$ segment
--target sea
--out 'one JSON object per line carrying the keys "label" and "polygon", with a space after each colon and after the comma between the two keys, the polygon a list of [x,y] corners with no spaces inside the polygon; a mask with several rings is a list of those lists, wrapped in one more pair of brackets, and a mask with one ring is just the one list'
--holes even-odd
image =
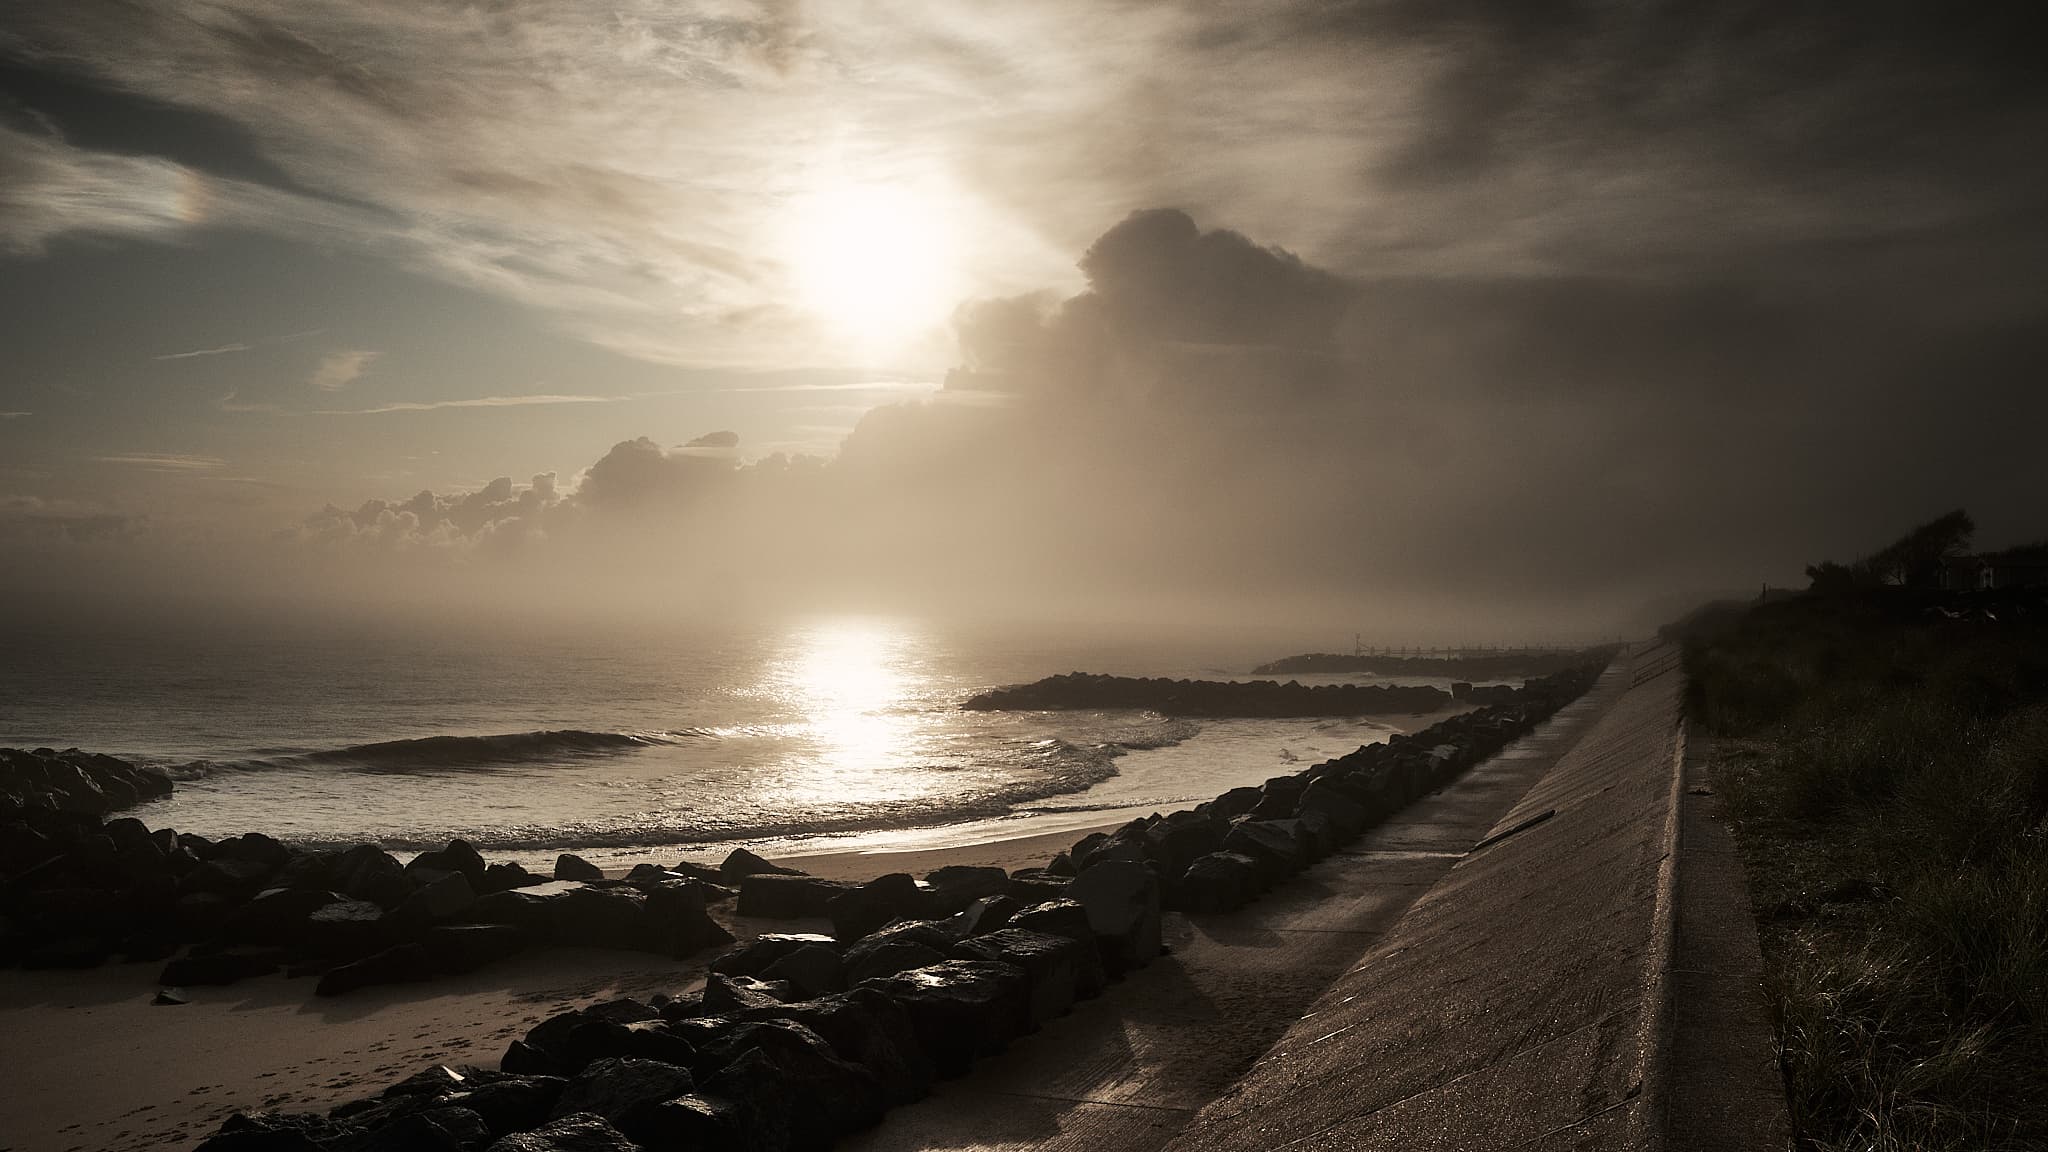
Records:
{"label": "sea", "polygon": [[272,619],[227,623],[205,618],[88,628],[11,626],[0,638],[0,746],[82,748],[164,768],[177,780],[175,793],[130,812],[151,825],[216,837],[254,830],[309,847],[376,842],[402,854],[465,837],[491,858],[545,865],[568,850],[604,863],[717,855],[735,844],[782,852],[962,843],[1078,828],[1186,804],[1356,749],[1420,722],[1393,718],[1192,721],[1141,711],[970,713],[960,702],[987,687],[1076,670],[1147,676],[1246,678],[1252,665],[1295,651],[1276,641],[1133,637],[1099,629],[955,627],[886,616],[824,615],[757,624],[436,624],[415,619]]}

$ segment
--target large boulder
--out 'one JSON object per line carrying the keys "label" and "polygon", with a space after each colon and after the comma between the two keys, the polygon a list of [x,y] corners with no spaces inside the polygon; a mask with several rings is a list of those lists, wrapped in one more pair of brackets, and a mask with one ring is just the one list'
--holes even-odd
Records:
{"label": "large boulder", "polygon": [[476,848],[467,841],[458,838],[450,841],[444,848],[420,853],[406,864],[404,871],[418,885],[424,885],[441,876],[450,873],[459,873],[467,880],[472,891],[483,891],[488,865]]}
{"label": "large boulder", "polygon": [[739,894],[736,912],[738,916],[774,919],[821,918],[827,916],[830,901],[852,889],[854,885],[800,874],[774,872],[749,874],[739,880]]}
{"label": "large boulder", "polygon": [[954,960],[866,982],[863,986],[872,988],[900,1004],[909,1016],[914,1034],[941,1077],[964,1073],[975,1057],[997,1053],[1011,1040],[1032,1028],[1029,982],[1023,970],[1003,962]]}
{"label": "large boulder", "polygon": [[811,945],[837,947],[831,936],[809,933],[768,933],[730,949],[713,960],[710,965],[711,971],[731,975],[758,975],[768,967],[785,956]]}
{"label": "large boulder", "polygon": [[772,983],[751,977],[712,973],[707,976],[703,1000],[703,1009],[706,1014],[715,1015],[733,1014],[747,1009],[771,1006],[798,998],[794,990],[787,982],[777,981]]}
{"label": "large boulder", "polygon": [[627,1132],[658,1103],[693,1091],[695,1084],[689,1069],[660,1061],[628,1057],[608,1057],[594,1061],[566,1083],[553,1109],[556,1118],[578,1113],[594,1113]]}
{"label": "large boulder", "polygon": [[624,949],[644,949],[655,943],[646,909],[647,897],[634,889],[577,887],[561,893],[550,900],[550,934],[555,942],[585,947]]}
{"label": "large boulder", "polygon": [[838,952],[829,946],[811,944],[784,955],[762,971],[761,978],[767,983],[783,983],[794,989],[798,998],[805,999],[845,990],[847,984],[845,968]]}
{"label": "large boulder", "polygon": [[1232,911],[1254,898],[1262,888],[1262,874],[1258,863],[1250,857],[1237,853],[1224,851],[1202,856],[1192,863],[1176,885],[1175,906],[1185,912],[1200,914]]}
{"label": "large boulder", "polygon": [[733,849],[720,865],[718,870],[726,885],[737,885],[748,876],[777,874],[784,875],[803,875],[799,870],[776,865],[744,848]]}
{"label": "large boulder", "polygon": [[749,1020],[778,1019],[801,1024],[823,1038],[841,1058],[862,1065],[875,1074],[889,1103],[901,1104],[920,1099],[929,1092],[932,1073],[930,1062],[920,1046],[908,1013],[903,1006],[872,988],[855,988],[845,993],[747,1011],[742,1017]]}
{"label": "large boulder", "polygon": [[657,883],[646,890],[645,915],[649,937],[647,946],[660,953],[677,958],[687,957],[707,948],[732,943],[734,936],[709,915],[700,888],[694,881]]}
{"label": "large boulder", "polygon": [[1062,937],[1020,929],[1004,929],[963,941],[955,946],[951,957],[962,960],[1000,961],[1023,969],[1029,982],[1032,1019],[1041,1024],[1069,1012],[1076,998],[1098,995],[1107,981],[1096,949],[1088,944]]}
{"label": "large boulder", "polygon": [[1367,809],[1324,780],[1315,780],[1303,791],[1297,803],[1297,813],[1305,816],[1312,812],[1319,813],[1328,819],[1342,840],[1348,841],[1364,830],[1370,822]]}
{"label": "large boulder", "polygon": [[823,1148],[842,1135],[873,1125],[880,1119],[889,1099],[878,1076],[865,1066],[842,1058],[826,1040],[805,1026],[786,1020],[756,1020],[740,1024],[700,1053],[700,1067],[709,1070],[704,1086],[704,1095],[739,1101],[757,1115],[771,1108],[786,1113],[793,1146]]}
{"label": "large boulder", "polygon": [[1310,855],[1291,824],[1281,821],[1246,820],[1236,824],[1224,840],[1223,850],[1240,854],[1258,862],[1262,883],[1270,885],[1307,866]]}
{"label": "large boulder", "polygon": [[490,1145],[487,1152],[636,1152],[637,1145],[600,1116],[588,1113],[575,1113],[561,1118],[533,1131],[510,1134]]}
{"label": "large boulder", "polygon": [[931,908],[931,899],[908,873],[890,873],[835,896],[827,902],[826,911],[832,921],[834,934],[841,941],[856,940],[895,920],[921,919]]}
{"label": "large boulder", "polygon": [[950,915],[959,912],[977,900],[1006,893],[1010,877],[1003,868],[960,865],[948,865],[935,870],[926,876],[931,907],[937,914]]}
{"label": "large boulder", "polygon": [[441,923],[466,914],[476,902],[475,890],[463,872],[443,872],[415,891],[391,912],[393,923],[409,927]]}
{"label": "large boulder", "polygon": [[1063,898],[1045,902],[1022,909],[1011,917],[1007,926],[1026,929],[1090,943],[1094,941],[1094,931],[1090,925],[1086,909],[1074,900]]}
{"label": "large boulder", "polygon": [[190,955],[169,961],[159,974],[158,983],[165,986],[176,987],[231,984],[240,980],[277,971],[280,966],[275,950],[231,950],[198,955]]}
{"label": "large boulder", "polygon": [[356,961],[333,968],[322,975],[315,988],[316,994],[322,996],[340,995],[373,985],[414,982],[431,979],[436,973],[430,954],[420,942],[409,942],[399,944]]}
{"label": "large boulder", "polygon": [[1148,963],[1161,951],[1161,891],[1156,877],[1146,865],[1124,860],[1108,860],[1088,866],[1068,886],[1068,895],[1085,909],[1106,969],[1112,976]]}
{"label": "large boulder", "polygon": [[604,880],[603,870],[579,856],[568,853],[561,853],[558,857],[553,870],[554,879],[561,881],[589,882]]}
{"label": "large boulder", "polygon": [[538,1075],[534,1076],[506,1076],[470,1086],[449,1100],[480,1115],[494,1137],[538,1127],[547,1122],[567,1082],[561,1077]]}

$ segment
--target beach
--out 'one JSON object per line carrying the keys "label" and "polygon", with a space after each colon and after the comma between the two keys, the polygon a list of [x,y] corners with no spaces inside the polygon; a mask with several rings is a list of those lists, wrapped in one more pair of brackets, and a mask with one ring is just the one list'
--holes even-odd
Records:
{"label": "beach", "polygon": [[[368,988],[342,998],[316,998],[310,980],[266,976],[219,988],[188,988],[189,1005],[153,1006],[155,963],[113,964],[86,972],[12,970],[0,977],[0,1033],[8,1037],[0,1061],[9,1090],[0,1097],[0,1147],[8,1152],[133,1152],[194,1147],[236,1110],[322,1111],[435,1064],[494,1066],[508,1043],[548,1016],[598,999],[682,992],[701,980],[716,949],[679,961],[638,952],[555,948],[524,953],[476,972],[424,984]],[[1094,828],[899,851],[853,850],[778,857],[776,862],[831,879],[864,880],[893,870],[924,874],[949,863],[1017,868],[1038,865]],[[830,930],[826,922],[746,919],[731,915],[729,902],[713,912],[742,941],[764,932]]]}

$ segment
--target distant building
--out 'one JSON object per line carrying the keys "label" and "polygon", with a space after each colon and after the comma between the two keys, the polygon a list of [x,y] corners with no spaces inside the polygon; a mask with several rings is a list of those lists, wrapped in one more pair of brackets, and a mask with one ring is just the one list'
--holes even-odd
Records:
{"label": "distant building", "polygon": [[1939,586],[1945,591],[1970,591],[2048,585],[2048,547],[2031,546],[1992,553],[1954,557],[1944,560],[1939,573]]}

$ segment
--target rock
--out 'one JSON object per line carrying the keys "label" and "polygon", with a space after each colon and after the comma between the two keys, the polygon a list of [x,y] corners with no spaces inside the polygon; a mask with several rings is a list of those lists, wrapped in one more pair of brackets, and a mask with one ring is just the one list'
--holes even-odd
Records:
{"label": "rock", "polygon": [[453,839],[444,848],[420,853],[404,867],[405,874],[423,886],[441,874],[456,873],[463,876],[473,892],[483,890],[488,865],[476,848],[464,839]]}
{"label": "rock", "polygon": [[555,1118],[577,1113],[593,1113],[626,1130],[658,1103],[692,1091],[695,1085],[689,1069],[654,1060],[627,1057],[598,1059],[570,1080],[563,1089],[554,1108]]}
{"label": "rock", "polygon": [[1258,864],[1263,884],[1270,886],[1306,866],[1309,861],[1307,852],[1296,836],[1294,829],[1279,821],[1246,820],[1236,824],[1224,839],[1224,850],[1237,853],[1250,858]]}
{"label": "rock", "polygon": [[730,887],[733,881],[718,867],[689,861],[679,861],[669,866],[669,870],[706,884]]}
{"label": "rock", "polygon": [[1025,908],[1011,918],[1008,926],[1065,937],[1087,943],[1094,943],[1094,932],[1090,926],[1086,910],[1076,901],[1064,898]]}
{"label": "rock", "polygon": [[707,975],[703,1003],[704,1013],[716,1015],[732,1014],[745,1009],[775,1005],[797,998],[793,988],[786,982],[779,981],[771,983],[752,977],[712,974]]}
{"label": "rock", "polygon": [[354,962],[334,968],[322,975],[316,986],[316,994],[322,996],[340,995],[371,985],[424,981],[431,978],[435,971],[426,948],[416,941],[397,945]]}
{"label": "rock", "polygon": [[526,945],[526,936],[517,926],[492,924],[453,924],[433,927],[420,934],[419,942],[434,973],[443,975],[468,972],[520,952]]}
{"label": "rock", "polygon": [[866,982],[863,986],[880,992],[904,1007],[920,1046],[942,1078],[962,1074],[976,1056],[993,1054],[1032,1027],[1028,981],[1022,969],[1002,962],[954,960]]}
{"label": "rock", "polygon": [[677,958],[687,957],[707,948],[731,943],[735,937],[708,914],[703,896],[695,882],[685,880],[652,886],[646,893],[645,913],[652,950]]}
{"label": "rock", "polygon": [[315,960],[344,961],[359,958],[389,945],[393,931],[382,908],[370,900],[342,899],[322,905],[307,916],[298,940],[302,954]]}
{"label": "rock", "polygon": [[479,1114],[494,1137],[542,1126],[550,1117],[567,1081],[560,1077],[537,1075],[508,1077],[471,1087],[451,1100]]}
{"label": "rock", "polygon": [[549,901],[549,933],[556,942],[583,947],[642,949],[657,943],[646,913],[646,897],[634,889],[577,887],[561,893]]}
{"label": "rock", "polygon": [[749,874],[739,881],[739,894],[736,912],[738,916],[777,919],[817,918],[826,916],[829,901],[853,888],[849,884],[804,875],[777,872]]}
{"label": "rock", "polygon": [[341,852],[330,865],[329,874],[332,889],[350,897],[373,902],[385,908],[392,908],[405,898],[409,891],[403,868],[395,857],[375,845],[359,844]]}
{"label": "rock", "polygon": [[292,852],[274,838],[258,833],[247,833],[217,842],[213,847],[213,860],[232,859],[244,860],[262,865],[266,872],[276,871],[292,859]]}
{"label": "rock", "polygon": [[207,861],[180,879],[178,889],[181,894],[212,893],[241,898],[254,894],[271,874],[272,869],[258,861],[235,857],[223,857]]}
{"label": "rock", "polygon": [[489,865],[486,869],[481,882],[476,887],[479,896],[487,894],[540,885],[547,882],[546,878],[536,875],[515,862],[503,862]]}
{"label": "rock", "polygon": [[152,1006],[175,1006],[189,1003],[189,998],[182,989],[173,987],[165,987],[159,989],[151,1001]]}
{"label": "rock", "polygon": [[[887,940],[875,947],[849,956],[846,963],[846,978],[850,983],[858,984],[943,962],[947,957],[946,951],[932,944],[910,939]],[[950,949],[952,940],[944,940],[944,947]]]}
{"label": "rock", "polygon": [[225,1120],[216,1134],[200,1144],[196,1152],[324,1152],[357,1135],[349,1126],[326,1118],[308,1114],[237,1113]]}
{"label": "rock", "polygon": [[912,920],[922,918],[931,906],[927,895],[908,873],[891,873],[834,896],[827,902],[826,911],[832,921],[834,935],[843,942],[858,939],[897,919]]}
{"label": "rock", "polygon": [[750,876],[769,874],[790,875],[803,875],[799,870],[776,865],[743,848],[735,848],[718,867],[724,883],[730,885],[739,885],[741,881]]}
{"label": "rock", "polygon": [[841,1058],[864,1066],[876,1075],[889,1104],[904,1104],[928,1095],[933,1069],[919,1044],[906,1009],[873,988],[855,988],[845,993],[745,1012],[744,1019],[781,1019],[801,1024],[823,1038]]}
{"label": "rock", "polygon": [[761,974],[762,980],[769,983],[783,983],[796,990],[796,998],[807,999],[844,990],[847,982],[843,963],[838,952],[828,946],[812,944],[793,951],[770,964]]}
{"label": "rock", "polygon": [[1369,824],[1368,813],[1364,807],[1340,792],[1331,784],[1322,780],[1315,780],[1302,792],[1297,804],[1298,813],[1319,812],[1327,818],[1340,836],[1347,841],[1362,832]]}
{"label": "rock", "polygon": [[1176,907],[1185,912],[1199,914],[1231,912],[1254,898],[1262,888],[1261,870],[1256,860],[1238,853],[1225,851],[1208,854],[1192,862],[1176,887]]}
{"label": "rock", "polygon": [[952,959],[998,961],[1023,969],[1029,983],[1032,1020],[1041,1024],[1069,1012],[1075,1000],[1100,994],[1107,981],[1096,949],[1091,945],[1064,937],[1020,929],[1004,929],[957,943],[952,952]]}
{"label": "rock", "polygon": [[1293,815],[1299,798],[1307,784],[1303,778],[1291,776],[1269,778],[1261,788],[1260,802],[1252,808],[1249,814],[1258,819],[1284,819]]}
{"label": "rock", "polygon": [[375,1130],[374,1147],[417,1152],[482,1152],[491,1142],[492,1132],[481,1116],[466,1107],[440,1105],[404,1114]]}
{"label": "rock", "polygon": [[447,872],[422,886],[397,906],[390,915],[394,923],[405,926],[414,926],[441,923],[467,913],[476,900],[475,891],[466,875],[460,872]]}
{"label": "rock", "polygon": [[702,1067],[713,1070],[703,1086],[706,1097],[733,1099],[757,1114],[766,1106],[783,1110],[788,1117],[792,1142],[797,1147],[826,1147],[839,1136],[877,1123],[888,1100],[878,1076],[865,1066],[844,1059],[821,1036],[800,1024],[784,1020],[743,1022],[699,1055]]}
{"label": "rock", "polygon": [[1002,868],[948,865],[929,873],[926,878],[932,910],[947,916],[959,912],[976,900],[1005,893],[1009,879],[1008,873]]}
{"label": "rock", "polygon": [[275,888],[263,892],[237,909],[219,929],[220,937],[229,941],[247,943],[287,943],[302,940],[307,933],[311,916],[321,909],[344,898],[333,892],[307,889]]}
{"label": "rock", "polygon": [[957,938],[966,938],[997,930],[1005,925],[1022,907],[1019,902],[1007,895],[997,895],[979,898],[943,924],[948,934]]}
{"label": "rock", "polygon": [[555,879],[585,882],[604,880],[603,870],[574,854],[564,853],[558,856],[553,873]]}
{"label": "rock", "polygon": [[1225,830],[1206,818],[1188,820],[1169,820],[1161,822],[1148,830],[1146,840],[1147,855],[1161,865],[1165,875],[1180,876],[1195,859],[1220,848]]}
{"label": "rock", "polygon": [[1106,969],[1113,976],[1148,963],[1161,949],[1161,895],[1158,881],[1147,866],[1130,861],[1112,860],[1091,865],[1068,884],[1068,894],[1085,909]]}
{"label": "rock", "polygon": [[757,975],[781,958],[807,946],[816,945],[836,948],[836,943],[831,936],[810,933],[774,934],[762,934],[754,940],[730,949],[711,962],[710,971],[731,975]]}
{"label": "rock", "polygon": [[488,1152],[632,1152],[636,1147],[626,1136],[601,1117],[585,1112],[562,1117],[532,1131],[507,1135],[489,1146]]}
{"label": "rock", "polygon": [[190,955],[170,961],[162,970],[157,981],[160,985],[184,986],[227,985],[245,978],[276,972],[280,966],[275,954],[267,951],[224,951],[205,955]]}
{"label": "rock", "polygon": [[714,1099],[698,1094],[689,1094],[658,1104],[637,1131],[647,1148],[683,1152],[769,1152],[787,1147],[787,1125],[778,1117],[771,1117],[773,1140],[767,1127],[751,1122],[744,1109],[732,1100]]}
{"label": "rock", "polygon": [[1211,811],[1217,818],[1227,821],[1236,816],[1248,813],[1262,801],[1264,795],[1260,789],[1251,787],[1241,787],[1229,790],[1211,802]]}

